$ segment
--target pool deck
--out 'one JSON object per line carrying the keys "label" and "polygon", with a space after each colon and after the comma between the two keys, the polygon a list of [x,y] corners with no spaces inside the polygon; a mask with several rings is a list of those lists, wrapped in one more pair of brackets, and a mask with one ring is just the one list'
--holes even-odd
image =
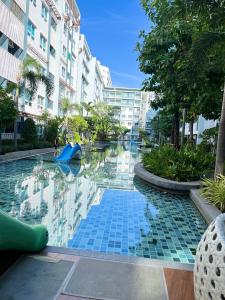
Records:
{"label": "pool deck", "polygon": [[84,251],[79,251],[54,247],[48,247],[39,254],[30,254],[22,256],[19,260],[4,273],[0,279],[0,294],[2,300],[10,299],[19,300],[25,299],[30,300],[120,300],[194,300],[193,275],[193,265],[169,262],[136,257],[129,257]]}

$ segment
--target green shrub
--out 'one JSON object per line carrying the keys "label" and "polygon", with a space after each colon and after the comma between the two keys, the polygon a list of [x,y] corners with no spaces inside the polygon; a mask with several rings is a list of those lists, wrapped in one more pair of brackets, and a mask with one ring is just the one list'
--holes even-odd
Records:
{"label": "green shrub", "polygon": [[214,155],[210,153],[206,153],[202,152],[200,148],[195,146],[187,145],[181,148],[179,151],[168,145],[164,145],[157,149],[153,150],[149,153],[143,154],[142,161],[145,169],[154,174],[165,178],[174,180],[179,181],[191,181],[198,180],[202,178],[210,176],[214,167],[215,159]]}
{"label": "green shrub", "polygon": [[37,132],[35,122],[30,118],[29,118],[25,120],[23,124],[21,135],[25,142],[34,144],[35,143],[37,142]]}
{"label": "green shrub", "polygon": [[211,179],[207,179],[203,180],[202,185],[203,183],[202,195],[218,208],[221,212],[225,212],[225,176],[223,175],[219,175],[215,180]]}
{"label": "green shrub", "polygon": [[46,141],[51,142],[53,144],[55,140],[58,135],[58,131],[59,123],[57,120],[53,119],[51,120],[50,120],[44,130],[44,134]]}

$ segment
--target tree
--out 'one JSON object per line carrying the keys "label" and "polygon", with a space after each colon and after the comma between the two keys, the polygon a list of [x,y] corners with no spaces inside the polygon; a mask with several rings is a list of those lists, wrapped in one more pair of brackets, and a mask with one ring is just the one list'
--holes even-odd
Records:
{"label": "tree", "polygon": [[63,116],[67,117],[69,113],[71,114],[75,109],[75,105],[70,102],[69,98],[65,97],[61,99],[60,103],[60,107],[62,111],[63,115]]}
{"label": "tree", "polygon": [[13,123],[16,119],[18,115],[18,111],[16,107],[15,103],[12,98],[4,89],[0,88],[0,147],[1,145],[1,134],[6,127],[12,125]]}
{"label": "tree", "polygon": [[194,83],[187,80],[189,71],[189,59],[188,55],[192,42],[192,36],[194,29],[192,25],[185,20],[178,20],[176,17],[176,7],[172,5],[169,1],[162,0],[150,1],[144,0],[142,3],[145,10],[151,21],[154,25],[149,33],[141,32],[142,43],[137,43],[137,49],[139,53],[140,70],[149,76],[143,83],[144,90],[156,91],[157,96],[152,105],[153,109],[165,108],[173,114],[173,128],[171,136],[171,142],[178,150],[179,146],[180,113],[181,109],[191,107],[193,99],[190,92],[194,87]]}
{"label": "tree", "polygon": [[69,118],[68,119],[68,128],[69,132],[73,133],[78,132],[80,134],[84,133],[84,131],[88,128],[88,124],[86,120],[81,116],[74,116]]}
{"label": "tree", "polygon": [[[225,5],[225,1],[212,1],[206,0],[200,1],[184,0],[180,11],[180,15],[187,14],[196,22],[201,22],[201,28],[195,37],[192,54],[193,61],[197,71],[204,74],[208,65],[213,65],[216,75],[212,80],[216,86],[217,96],[214,100],[218,106],[222,102],[222,108],[220,114],[220,120],[216,155],[215,174],[214,172],[215,179],[219,174],[223,174],[224,170],[225,152],[225,94],[225,38],[224,25]],[[207,85],[211,84],[209,80],[206,84]]]}
{"label": "tree", "polygon": [[[38,90],[40,84],[44,84],[46,92],[46,96],[49,97],[52,95],[54,89],[54,85],[50,77],[43,74],[41,66],[37,60],[29,56],[27,56],[23,61],[21,65],[20,71],[18,75],[18,81],[16,85],[16,89],[15,98],[16,107],[18,108],[18,105],[19,97],[24,95],[26,97],[30,100],[32,100],[36,94]],[[17,147],[17,121],[15,121],[14,126],[14,145],[16,149]]]}
{"label": "tree", "polygon": [[58,136],[59,132],[59,128],[61,124],[62,120],[59,118],[53,118],[55,119],[50,119],[46,125],[44,129],[44,136],[46,140],[52,143],[54,143],[55,140]]}
{"label": "tree", "polygon": [[37,140],[37,132],[35,123],[32,118],[28,118],[24,121],[22,129],[22,138],[23,138],[25,142],[35,144]]}
{"label": "tree", "polygon": [[82,102],[81,105],[86,112],[86,116],[88,117],[89,115],[93,110],[93,103],[91,102],[85,103],[87,102]]}
{"label": "tree", "polygon": [[95,122],[95,134],[97,139],[102,140],[107,140],[112,132],[112,129],[114,125],[119,123],[119,121],[114,117],[115,113],[117,110],[117,108],[106,105],[104,102],[100,102],[95,105],[94,105],[92,113],[94,122]]}
{"label": "tree", "polygon": [[159,110],[151,121],[150,124],[152,131],[151,136],[155,139],[158,144],[160,144],[164,141],[165,141],[171,137],[173,126],[173,118],[172,113],[165,110]]}

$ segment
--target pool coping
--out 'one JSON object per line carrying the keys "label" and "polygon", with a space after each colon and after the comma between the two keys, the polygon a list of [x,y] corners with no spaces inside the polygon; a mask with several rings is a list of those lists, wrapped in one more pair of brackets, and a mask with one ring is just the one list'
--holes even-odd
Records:
{"label": "pool coping", "polygon": [[163,178],[153,174],[146,170],[141,163],[137,163],[134,167],[134,172],[137,176],[153,185],[157,187],[163,188],[167,190],[171,190],[174,191],[187,193],[192,189],[199,189],[200,187],[200,181],[184,182],[179,182]]}
{"label": "pool coping", "polygon": [[43,148],[41,149],[36,149],[21,151],[19,151],[7,153],[4,155],[0,155],[0,164],[2,164],[12,162],[14,161],[23,159],[35,156],[51,153],[53,153],[55,149],[53,148]]}
{"label": "pool coping", "polygon": [[202,196],[201,195],[201,190],[192,189],[190,192],[190,197],[194,203],[201,214],[204,218],[208,225],[209,224],[217,217],[217,216],[221,214],[221,211],[211,204]]}
{"label": "pool coping", "polygon": [[52,246],[48,246],[43,250],[43,254],[48,253],[57,253],[67,255],[71,255],[81,257],[96,259],[106,260],[110,261],[126,263],[142,265],[154,267],[159,267],[176,269],[181,270],[193,271],[194,267],[194,264],[190,263],[182,263],[165,260],[147,258],[143,257],[131,256],[125,256],[117,254],[112,254],[94,251],[74,249],[62,247]]}

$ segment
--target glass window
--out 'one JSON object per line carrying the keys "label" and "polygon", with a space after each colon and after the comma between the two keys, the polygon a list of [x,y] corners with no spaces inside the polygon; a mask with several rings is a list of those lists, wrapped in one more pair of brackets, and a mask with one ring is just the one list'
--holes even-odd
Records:
{"label": "glass window", "polygon": [[44,51],[46,51],[47,40],[46,39],[41,33],[40,36],[40,48]]}
{"label": "glass window", "polygon": [[66,2],[65,5],[65,13],[68,14],[69,14],[69,8]]}
{"label": "glass window", "polygon": [[66,74],[66,70],[65,67],[62,66],[62,75],[65,79]]}
{"label": "glass window", "polygon": [[41,14],[42,18],[46,21],[47,21],[48,15],[48,10],[46,6],[42,3]]}
{"label": "glass window", "polygon": [[56,31],[57,24],[56,23],[54,19],[54,18],[51,17],[51,27]]}
{"label": "glass window", "polygon": [[8,44],[8,52],[17,57],[19,57],[20,53],[21,55],[22,49],[19,48],[14,42],[9,39]]}
{"label": "glass window", "polygon": [[44,107],[44,97],[43,97],[39,95],[38,96],[38,109],[41,109],[41,111]]}
{"label": "glass window", "polygon": [[67,26],[64,22],[64,34],[67,35]]}
{"label": "glass window", "polygon": [[63,55],[66,59],[66,55],[67,51],[65,46],[63,46]]}
{"label": "glass window", "polygon": [[52,45],[50,45],[50,53],[54,58],[55,56],[56,51]]}
{"label": "glass window", "polygon": [[28,29],[27,33],[28,31],[28,36],[29,36],[33,39],[35,39],[35,36],[36,28],[33,23],[29,20],[28,21]]}

